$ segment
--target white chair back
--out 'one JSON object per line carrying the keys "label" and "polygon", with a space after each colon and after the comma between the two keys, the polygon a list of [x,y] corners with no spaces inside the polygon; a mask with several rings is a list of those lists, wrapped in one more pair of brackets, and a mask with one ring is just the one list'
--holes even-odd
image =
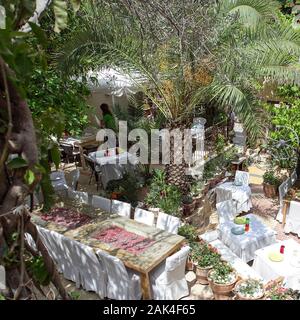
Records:
{"label": "white chair back", "polygon": [[96,254],[97,254],[98,258],[103,264],[106,270],[108,279],[107,286],[107,296],[109,299],[124,300],[129,300],[133,299],[130,283],[129,275],[122,261],[116,257],[108,254],[107,252],[101,250],[97,250]]}
{"label": "white chair back", "polygon": [[185,271],[186,261],[190,250],[190,246],[183,246],[180,251],[177,252],[171,256],[167,258],[166,259],[165,269],[166,275],[166,282],[169,283],[173,282],[178,280],[185,279]]}
{"label": "white chair back", "polygon": [[160,229],[164,230],[171,233],[176,234],[178,233],[178,229],[180,226],[180,219],[177,217],[172,216],[161,212],[159,212],[156,225],[157,228]]}
{"label": "white chair back", "polygon": [[43,243],[47,249],[50,255],[56,264],[59,272],[63,273],[65,278],[74,282],[79,282],[78,276],[74,270],[71,262],[68,258],[67,249],[64,244],[64,236],[54,231],[50,230],[37,226],[38,231],[41,239]]}
{"label": "white chair back", "polygon": [[292,180],[290,176],[286,181],[287,185],[287,189],[289,190],[292,186]]}
{"label": "white chair back", "polygon": [[134,216],[134,220],[135,220],[142,223],[146,224],[150,226],[153,226],[155,217],[154,213],[138,208],[136,208]]}
{"label": "white chair back", "polygon": [[219,188],[217,188],[216,191],[216,203],[222,202],[228,200],[232,200],[232,191],[227,189]]}
{"label": "white chair back", "polygon": [[107,296],[106,289],[107,291],[107,276],[106,269],[102,261],[99,261],[92,248],[74,240],[64,237],[63,242],[68,261],[72,262],[71,263],[72,269],[74,274],[76,274],[76,284],[78,288],[80,285],[86,290],[95,292],[102,298]]}
{"label": "white chair back", "polygon": [[234,204],[232,200],[228,200],[216,204],[217,211],[219,218],[219,223],[221,223],[221,224],[227,221],[233,220],[236,214],[236,210]]}
{"label": "white chair back", "polygon": [[235,176],[235,184],[238,185],[244,185],[248,186],[249,184],[249,180],[250,176],[248,172],[242,171],[237,170]]}
{"label": "white chair back", "polygon": [[295,201],[291,201],[289,211],[286,220],[286,224],[284,230],[285,233],[289,233],[291,232],[297,234],[299,237],[300,235],[300,203]]}
{"label": "white chair back", "polygon": [[111,211],[111,200],[100,196],[93,196],[92,199],[92,205],[94,208],[98,208],[110,213]]}
{"label": "white chair back", "polygon": [[112,204],[111,211],[112,213],[117,214],[124,217],[130,218],[131,212],[131,204],[117,200],[112,200]]}
{"label": "white chair back", "polygon": [[67,184],[65,177],[65,175],[63,171],[54,171],[56,172],[51,172],[50,177],[51,183],[55,191],[58,191],[67,190],[68,187]]}
{"label": "white chair back", "polygon": [[75,169],[77,170],[73,170],[70,174],[71,178],[71,188],[75,191],[77,188],[78,183],[80,176],[80,171],[79,169]]}
{"label": "white chair back", "polygon": [[297,180],[297,173],[295,169],[291,175],[291,182],[293,186]]}
{"label": "white chair back", "polygon": [[89,196],[87,192],[85,192],[75,191],[69,188],[68,189],[68,196],[70,199],[74,199],[80,202],[85,204],[89,204]]}
{"label": "white chair back", "polygon": [[283,204],[283,200],[288,191],[289,187],[288,180],[286,180],[279,186],[278,191],[279,189],[279,200],[281,207]]}

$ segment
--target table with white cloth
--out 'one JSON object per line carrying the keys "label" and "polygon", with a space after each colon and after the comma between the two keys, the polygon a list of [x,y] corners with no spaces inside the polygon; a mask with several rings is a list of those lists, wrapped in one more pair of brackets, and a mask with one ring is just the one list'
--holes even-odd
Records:
{"label": "table with white cloth", "polygon": [[243,217],[250,219],[250,230],[240,235],[233,234],[231,230],[234,227],[239,226],[232,221],[227,221],[219,225],[220,236],[220,240],[228,247],[239,257],[246,262],[253,260],[255,255],[255,251],[276,242],[276,232],[270,228],[266,226],[256,217],[252,214],[248,214]]}
{"label": "table with white cloth", "polygon": [[125,173],[133,173],[135,165],[139,162],[136,156],[127,152],[122,152],[118,154],[110,156],[104,156],[102,151],[90,152],[89,155],[90,157],[95,160],[101,172],[101,179],[103,187],[106,188],[109,181],[122,179]]}
{"label": "table with white cloth", "polygon": [[237,186],[232,182],[226,182],[216,187],[216,201],[217,203],[228,200],[228,191],[231,192],[232,198],[232,199],[236,204],[237,214],[243,212],[241,211],[247,212],[251,209],[252,205],[251,204],[251,190],[249,186],[245,185]]}
{"label": "table with white cloth", "polygon": [[[291,289],[296,290],[300,290],[300,262],[296,263],[300,257],[300,244],[292,239],[288,239],[271,245],[264,248],[260,249],[255,252],[255,257],[253,267],[257,273],[261,275],[266,281],[274,280],[280,277],[284,277],[284,286]],[[285,245],[283,257],[284,255],[284,259],[280,262],[274,262],[270,260],[268,256],[272,252],[280,252],[281,245]],[[294,256],[297,255],[298,259]]]}

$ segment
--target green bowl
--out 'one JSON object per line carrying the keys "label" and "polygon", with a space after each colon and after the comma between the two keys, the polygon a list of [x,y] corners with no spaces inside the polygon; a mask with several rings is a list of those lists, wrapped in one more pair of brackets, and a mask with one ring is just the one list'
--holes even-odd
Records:
{"label": "green bowl", "polygon": [[237,217],[234,219],[234,223],[238,225],[242,225],[246,224],[246,218],[244,217]]}

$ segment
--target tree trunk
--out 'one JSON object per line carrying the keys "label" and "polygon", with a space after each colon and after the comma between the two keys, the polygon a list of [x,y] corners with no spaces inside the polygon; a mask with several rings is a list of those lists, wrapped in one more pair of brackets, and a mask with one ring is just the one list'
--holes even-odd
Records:
{"label": "tree trunk", "polygon": [[[0,55],[0,121],[7,125],[3,127],[5,132],[1,131],[0,136],[0,264],[5,266],[7,278],[6,285],[8,286],[6,293],[10,298],[17,299],[31,299],[31,292],[29,283],[33,283],[29,278],[26,270],[25,259],[26,243],[25,232],[32,234],[34,240],[37,248],[44,260],[46,268],[51,276],[52,282],[59,292],[63,299],[68,299],[68,295],[62,285],[54,264],[46,249],[37,236],[37,229],[30,221],[30,217],[27,211],[23,205],[24,200],[28,194],[32,193],[36,185],[40,180],[41,176],[35,169],[35,166],[38,162],[38,153],[35,132],[31,113],[26,102],[20,95],[14,83],[10,81],[8,75],[13,76]],[[15,169],[13,173],[13,178],[10,180],[5,169],[8,156],[13,153],[19,155],[27,162],[28,166],[24,168]],[[35,181],[29,186],[25,183],[24,174],[29,167],[35,174]]]}
{"label": "tree trunk", "polygon": [[[187,194],[189,190],[188,176],[186,175],[187,164],[183,156],[184,152],[184,129],[190,128],[189,121],[179,122],[180,123],[173,122],[168,125],[168,128],[170,132],[175,129],[179,129],[182,135],[182,148],[178,148],[174,143],[174,138],[170,136],[170,163],[166,165],[166,177],[169,184],[177,186],[183,194]],[[182,163],[178,164],[174,162],[176,158],[182,158]]]}

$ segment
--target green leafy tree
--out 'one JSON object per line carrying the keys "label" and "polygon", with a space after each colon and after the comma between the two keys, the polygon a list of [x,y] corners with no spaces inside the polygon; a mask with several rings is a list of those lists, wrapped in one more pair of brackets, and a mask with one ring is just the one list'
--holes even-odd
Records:
{"label": "green leafy tree", "polygon": [[[87,3],[82,12],[83,28],[78,32],[74,32],[72,39],[65,47],[58,60],[60,67],[74,74],[83,73],[90,68],[99,68],[108,64],[117,67],[130,74],[140,74],[140,79],[134,78],[164,116],[169,129],[183,129],[189,127],[195,108],[213,101],[226,111],[233,110],[243,122],[251,141],[264,134],[264,114],[258,103],[257,93],[263,87],[263,81],[295,82],[299,80],[298,63],[300,36],[290,25],[282,24],[278,17],[280,5],[277,1],[257,0],[225,0],[213,2],[201,1],[180,1],[174,0],[163,3],[157,0],[145,1],[136,0],[129,3],[121,0],[111,3],[99,0]],[[179,187],[185,193],[188,189],[188,182],[185,173],[186,163],[176,164],[172,155],[174,151],[174,145],[171,141],[171,163],[166,166],[168,182]]]}

